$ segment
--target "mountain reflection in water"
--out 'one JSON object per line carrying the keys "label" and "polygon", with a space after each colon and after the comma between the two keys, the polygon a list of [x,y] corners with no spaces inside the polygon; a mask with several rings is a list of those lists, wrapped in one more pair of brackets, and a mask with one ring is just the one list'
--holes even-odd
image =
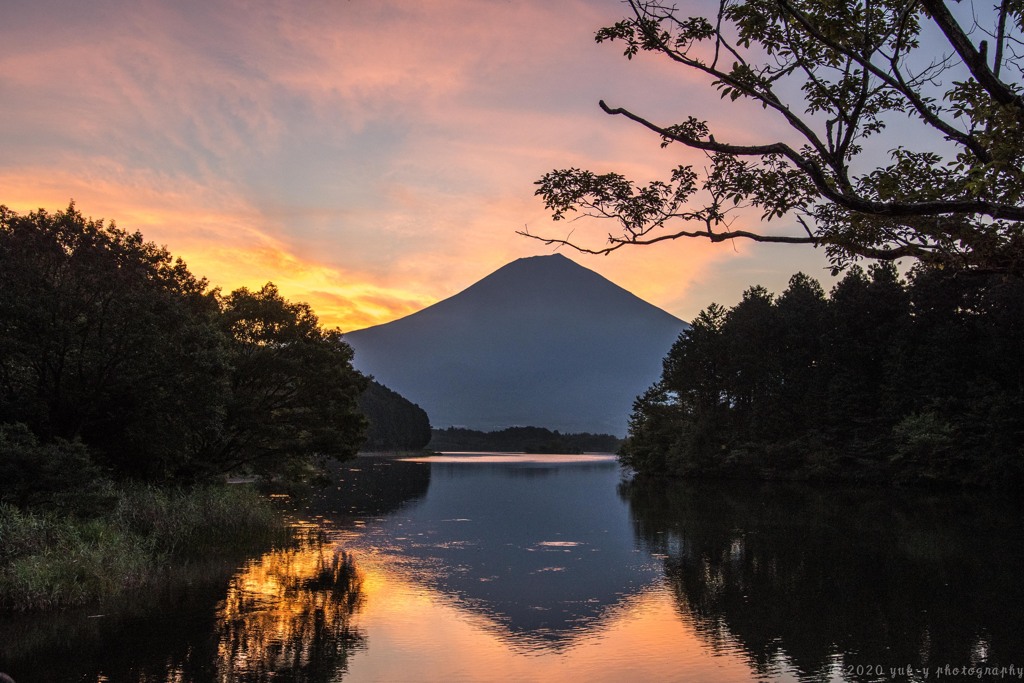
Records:
{"label": "mountain reflection in water", "polygon": [[1024,526],[1019,505],[955,494],[819,488],[783,484],[624,482],[614,460],[460,455],[428,462],[362,457],[337,471],[341,484],[318,495],[303,512],[302,543],[252,557],[221,579],[215,574],[178,593],[149,595],[88,612],[0,619],[0,666],[22,683],[36,681],[293,682],[362,681],[748,681],[931,681],[937,667],[976,667],[960,680],[993,680],[984,667],[1024,666],[1024,589],[1019,581]]}
{"label": "mountain reflection in water", "polygon": [[[633,543],[632,526],[621,504],[611,495],[620,476],[614,458],[585,456],[567,461],[533,456],[507,456],[497,463],[494,456],[446,456],[431,464],[430,494],[367,526],[362,534],[347,543],[354,552],[387,552],[404,575],[466,610],[488,618],[509,644],[524,649],[562,647],[599,619],[608,608],[658,582],[661,569]],[[601,505],[593,503],[600,490],[607,494]]]}

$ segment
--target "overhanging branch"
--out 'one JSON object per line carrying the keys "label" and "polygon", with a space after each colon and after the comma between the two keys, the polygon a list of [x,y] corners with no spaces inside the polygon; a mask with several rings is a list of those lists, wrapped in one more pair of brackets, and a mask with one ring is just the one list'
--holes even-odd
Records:
{"label": "overhanging branch", "polygon": [[944,0],[921,0],[922,6],[930,15],[977,81],[996,102],[1005,105],[1011,105],[1024,110],[1024,99],[999,79],[989,67],[984,56],[976,49],[946,6]]}
{"label": "overhanging branch", "polygon": [[540,241],[548,245],[566,246],[582,253],[598,255],[606,255],[625,246],[643,246],[685,238],[707,239],[714,244],[734,239],[746,239],[762,243],[807,244],[817,245],[820,241],[813,237],[809,237],[777,235],[769,235],[742,230],[734,230],[722,232],[698,231],[683,230],[651,237],[622,238],[608,235],[609,246],[598,249],[584,247],[568,239],[545,237],[530,233],[528,229],[517,231],[519,235]]}
{"label": "overhanging branch", "polygon": [[784,143],[779,142],[766,145],[736,145],[691,137],[655,124],[623,108],[611,108],[602,99],[598,104],[604,112],[610,115],[621,115],[657,133],[664,138],[679,142],[691,148],[734,156],[758,156],[778,154],[788,159],[798,168],[806,174],[823,197],[846,209],[867,215],[897,218],[919,216],[963,215],[983,215],[996,219],[1024,221],[1024,207],[991,202],[980,199],[938,200],[919,202],[880,202],[838,191],[820,167],[815,163]]}

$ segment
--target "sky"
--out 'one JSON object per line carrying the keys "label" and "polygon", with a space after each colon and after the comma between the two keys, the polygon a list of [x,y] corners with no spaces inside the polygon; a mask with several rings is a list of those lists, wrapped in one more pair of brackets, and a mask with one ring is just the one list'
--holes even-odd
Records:
{"label": "sky", "polygon": [[[0,8],[0,203],[18,212],[65,209],[71,199],[86,217],[110,219],[181,256],[193,272],[226,291],[274,282],[288,299],[310,303],[325,325],[350,331],[399,318],[456,293],[515,258],[553,253],[554,248],[516,234],[517,229],[600,246],[612,226],[595,221],[554,222],[535,193],[535,181],[551,169],[571,167],[621,172],[644,182],[666,176],[672,167],[696,159],[680,148],[661,149],[657,138],[628,121],[601,113],[598,99],[669,124],[693,114],[713,120],[718,140],[753,141],[776,135],[776,123],[721,101],[705,80],[649,56],[626,61],[619,45],[596,45],[593,32],[623,17],[628,9],[617,0],[419,0],[89,0],[2,0]],[[737,242],[717,245],[688,240],[594,257],[562,249],[562,253],[686,321],[712,302],[734,305],[748,286],[759,283],[778,293],[799,269],[830,284],[825,256],[812,248]],[[798,232],[783,221],[769,230]],[[714,11],[697,2],[694,11]]]}

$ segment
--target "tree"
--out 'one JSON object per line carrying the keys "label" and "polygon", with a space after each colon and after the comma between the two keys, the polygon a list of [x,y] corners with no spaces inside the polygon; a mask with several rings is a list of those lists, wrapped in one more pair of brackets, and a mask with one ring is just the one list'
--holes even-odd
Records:
{"label": "tree", "polygon": [[223,472],[243,470],[301,478],[310,465],[312,456],[323,456],[340,460],[354,456],[364,437],[365,420],[356,402],[367,380],[351,367],[353,352],[337,330],[324,330],[308,304],[287,302],[271,282],[257,292],[243,287],[222,298],[221,324],[228,339],[231,368],[231,398],[227,406],[222,439],[213,449],[207,459]]}
{"label": "tree", "polygon": [[658,474],[684,475],[689,473],[715,471],[715,459],[733,437],[730,409],[733,401],[726,388],[726,376],[733,373],[734,363],[728,352],[724,328],[728,312],[722,306],[712,304],[697,316],[690,328],[681,333],[664,360],[662,379],[635,400],[628,425],[629,436],[620,449],[620,461],[638,472]]}
{"label": "tree", "polygon": [[[619,225],[605,246],[597,247],[522,232],[550,244],[565,244],[590,253],[608,253],[622,247],[690,237],[718,242],[735,238],[823,247],[836,270],[864,257],[889,261],[904,257],[963,270],[1024,274],[1024,101],[1020,57],[1024,51],[1024,4],[1003,0],[994,9],[967,3],[955,7],[942,0],[721,0],[713,17],[685,17],[673,6],[654,1],[628,0],[633,15],[597,32],[596,42],[621,42],[627,59],[648,51],[707,77],[723,99],[760,104],[764,116],[783,123],[790,134],[756,144],[739,144],[716,137],[709,123],[691,116],[678,122],[655,122],[629,109],[599,103],[604,113],[627,118],[660,136],[663,147],[678,144],[707,155],[704,168],[689,163],[673,169],[667,179],[640,184],[617,173],[600,174],[575,168],[551,171],[539,180],[537,192],[557,221],[574,213],[611,220]],[[762,221],[789,217],[803,232],[780,234],[735,225],[747,208],[760,212]],[[910,136],[895,122],[910,118],[917,130]]]}
{"label": "tree", "polygon": [[167,250],[113,225],[83,217],[72,203],[66,210],[50,214],[42,209],[22,216],[0,206],[0,422],[23,422],[45,444],[57,439],[85,442],[102,462],[120,475],[160,480],[178,476],[203,442],[213,438],[220,426],[219,409],[224,399],[226,371],[222,338],[216,326],[218,306],[205,281],[192,275],[180,259],[174,260]]}
{"label": "tree", "polygon": [[[166,250],[116,226],[85,218],[73,205],[53,214],[41,210],[22,216],[0,206],[0,441],[3,469],[12,483],[4,497],[58,501],[87,471],[155,481],[188,482],[235,470],[304,478],[314,455],[342,458],[353,456],[363,439],[364,420],[356,401],[367,380],[351,367],[352,352],[337,330],[323,330],[308,305],[286,302],[271,283],[256,293],[243,288],[223,297]],[[62,462],[75,469],[75,474],[60,475]],[[70,483],[63,489],[49,482],[55,477]],[[426,425],[419,438],[430,439]]]}
{"label": "tree", "polygon": [[0,490],[0,503],[8,503],[23,507],[44,508],[85,513],[94,512],[110,505],[112,497],[107,489],[108,479],[92,459],[85,446],[79,442],[72,443],[60,439],[48,444],[40,444],[35,435],[23,424],[0,424],[0,481],[4,482]]}
{"label": "tree", "polygon": [[762,287],[749,288],[739,303],[727,310],[713,303],[679,338],[664,361],[661,379],[636,400],[619,459],[641,474],[835,479],[981,485],[1011,489],[1024,479],[1024,359],[1019,352],[1024,340],[1024,285],[1019,277],[1000,274],[968,278],[921,265],[911,270],[908,282],[901,279],[891,262],[851,268],[826,299],[819,284],[801,273],[793,276],[785,293],[774,298]]}
{"label": "tree", "polygon": [[785,373],[779,386],[774,417],[783,431],[802,432],[812,429],[819,416],[819,408],[825,400],[821,379],[824,342],[828,327],[828,307],[823,289],[817,281],[802,273],[797,273],[790,279],[788,287],[776,300],[775,313],[776,339],[780,370]]}
{"label": "tree", "polygon": [[890,264],[876,264],[865,273],[858,267],[852,268],[833,289],[830,300],[831,324],[824,336],[827,349],[822,364],[827,383],[826,408],[822,410],[832,443],[839,446],[845,458],[863,457],[872,460],[883,459],[893,421],[911,397],[899,381],[903,370],[901,361],[910,322],[907,297],[894,267]]}
{"label": "tree", "polygon": [[775,399],[779,382],[779,367],[776,316],[772,294],[761,286],[753,286],[744,291],[741,302],[728,311],[723,328],[725,349],[729,359],[729,371],[725,378],[725,387],[730,397],[735,421],[742,432],[751,436],[763,437],[773,422],[773,415],[777,409]]}
{"label": "tree", "polygon": [[425,448],[431,439],[431,428],[428,415],[421,407],[380,383],[370,380],[365,389],[360,395],[358,403],[368,422],[364,449],[368,451],[413,451]]}

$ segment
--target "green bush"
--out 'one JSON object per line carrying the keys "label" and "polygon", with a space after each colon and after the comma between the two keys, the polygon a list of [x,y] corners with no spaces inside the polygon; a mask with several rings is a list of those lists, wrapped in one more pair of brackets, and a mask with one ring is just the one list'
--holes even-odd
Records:
{"label": "green bush", "polygon": [[41,444],[36,437],[25,425],[18,423],[0,424],[0,479],[3,483],[0,493],[0,503],[9,503],[25,508],[57,510],[87,515],[109,509],[115,499],[110,482],[99,467],[93,462],[86,447],[80,443],[57,439],[53,443]]}

